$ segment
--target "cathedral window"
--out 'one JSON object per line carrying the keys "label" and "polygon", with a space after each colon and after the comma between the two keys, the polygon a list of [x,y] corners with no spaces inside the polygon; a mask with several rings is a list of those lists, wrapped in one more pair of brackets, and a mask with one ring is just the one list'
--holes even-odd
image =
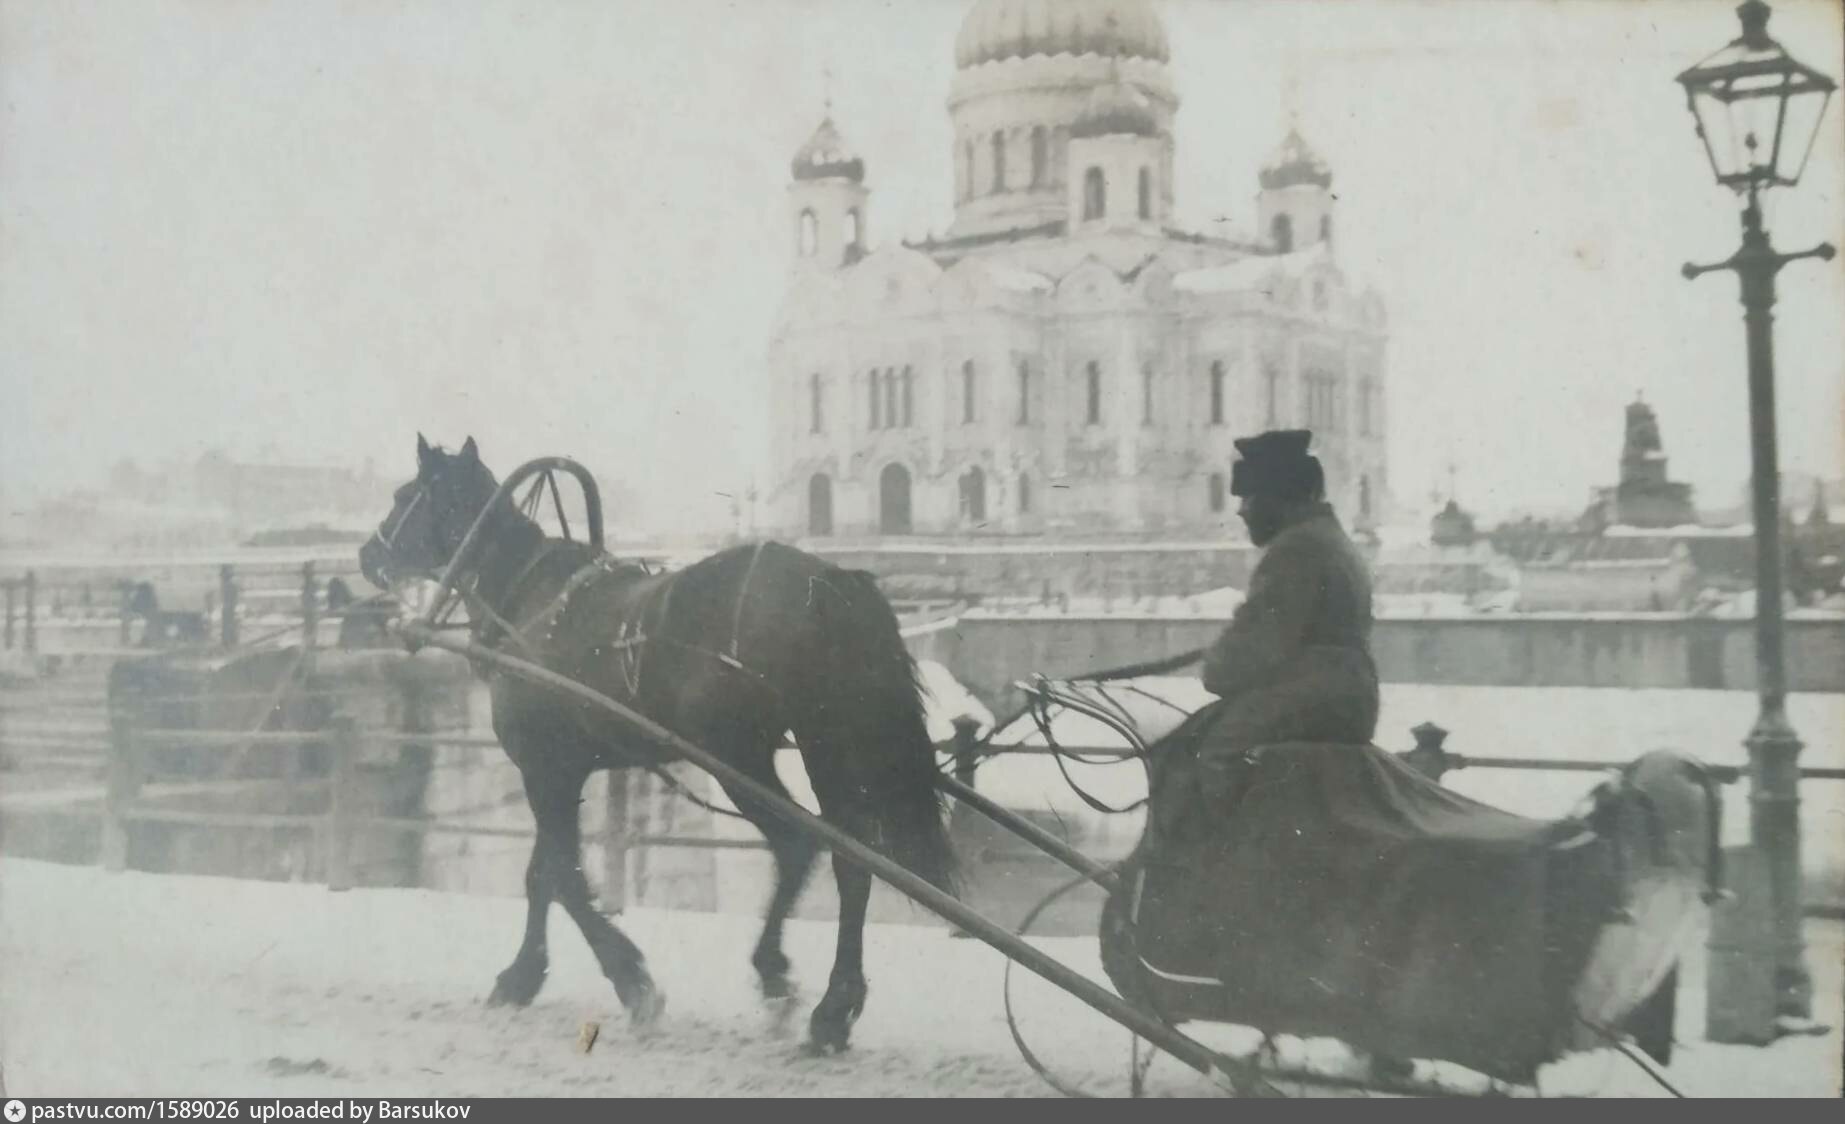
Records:
{"label": "cathedral window", "polygon": [[1083,221],[1099,220],[1104,216],[1106,205],[1106,189],[1102,169],[1095,167],[1090,167],[1084,172]]}
{"label": "cathedral window", "polygon": [[1360,519],[1367,520],[1372,516],[1372,497],[1370,480],[1367,474],[1360,478],[1358,502],[1358,511]]}
{"label": "cathedral window", "polygon": [[817,219],[811,208],[801,211],[799,223],[799,244],[800,254],[805,257],[812,257],[817,251],[818,238]]}
{"label": "cathedral window", "polygon": [[821,374],[815,373],[810,376],[809,384],[810,394],[810,433],[817,434],[822,433],[824,429],[823,398],[823,387]]}
{"label": "cathedral window", "polygon": [[997,194],[1006,191],[1006,162],[1005,137],[1003,132],[994,132],[991,139],[992,155],[992,193]]}
{"label": "cathedral window", "polygon": [[878,371],[874,369],[867,374],[867,400],[869,404],[869,428],[875,430],[880,427],[881,417],[881,381]]}
{"label": "cathedral window", "polygon": [[1209,374],[1210,412],[1211,424],[1220,426],[1225,424],[1225,369],[1222,360],[1214,360],[1211,364]]}
{"label": "cathedral window", "polygon": [[1030,373],[1028,363],[1020,362],[1017,371],[1017,400],[1016,423],[1021,426],[1029,425],[1031,420],[1030,407]]}
{"label": "cathedral window", "polygon": [[1101,374],[1099,364],[1095,361],[1088,361],[1086,368],[1087,409],[1086,414],[1086,425],[1097,425],[1101,424]]}
{"label": "cathedral window", "polygon": [[976,398],[977,382],[975,368],[971,359],[962,364],[962,424],[972,424],[976,419]]}
{"label": "cathedral window", "polygon": [[1208,499],[1210,511],[1214,514],[1221,514],[1226,508],[1226,492],[1224,476],[1220,473],[1211,473],[1208,479]]}
{"label": "cathedral window", "polygon": [[976,166],[976,146],[972,138],[964,141],[963,149],[964,155],[963,161],[962,194],[963,199],[971,199],[975,196],[977,179]]}
{"label": "cathedral window", "polygon": [[913,387],[914,381],[912,368],[906,364],[901,375],[901,424],[905,429],[913,426],[913,410],[914,402]]}
{"label": "cathedral window", "polygon": [[1138,173],[1138,217],[1142,220],[1151,220],[1153,216],[1152,191],[1152,180],[1150,170],[1143,167]]}
{"label": "cathedral window", "polygon": [[848,251],[859,248],[862,236],[860,214],[856,208],[852,208],[847,211],[845,218],[844,237],[844,246]]}
{"label": "cathedral window", "polygon": [[1029,514],[1031,510],[1032,499],[1031,482],[1029,476],[1021,474],[1018,480],[1017,490],[1018,498],[1018,510],[1021,515]]}
{"label": "cathedral window", "polygon": [[884,397],[884,428],[896,428],[898,424],[898,397],[897,374],[894,368],[886,368],[883,375]]}
{"label": "cathedral window", "polygon": [[809,513],[809,535],[826,536],[833,534],[832,493],[830,478],[823,474],[817,474],[810,478],[808,499]]}
{"label": "cathedral window", "polygon": [[1142,425],[1152,425],[1154,418],[1154,373],[1152,363],[1143,363],[1141,372],[1142,390]]}
{"label": "cathedral window", "polygon": [[1035,126],[1031,133],[1031,174],[1030,185],[1035,188],[1043,185],[1046,178],[1048,159],[1048,138],[1046,130],[1043,126]]}
{"label": "cathedral window", "polygon": [[1293,248],[1293,234],[1291,218],[1285,214],[1275,215],[1271,223],[1271,234],[1274,247],[1278,253],[1290,253]]}

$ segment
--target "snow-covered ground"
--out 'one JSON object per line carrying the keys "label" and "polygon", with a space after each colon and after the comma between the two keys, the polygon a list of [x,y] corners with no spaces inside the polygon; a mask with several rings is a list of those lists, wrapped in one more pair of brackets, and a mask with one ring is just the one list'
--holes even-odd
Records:
{"label": "snow-covered ground", "polygon": [[[646,1037],[630,1030],[583,944],[560,913],[553,919],[551,976],[538,1002],[524,1011],[486,1009],[479,1001],[517,942],[520,912],[504,900],[398,889],[332,893],[315,886],[127,873],[0,859],[0,1046],[8,1095],[477,1096],[992,1096],[1049,1094],[1017,1057],[1004,1026],[1000,997],[1002,959],[988,948],[929,926],[873,925],[867,935],[871,998],[847,1055],[820,1060],[800,1054],[798,1036],[776,1036],[758,1007],[746,959],[755,923],[739,916],[635,911],[620,922],[645,950],[670,1003],[664,1022]],[[1701,966],[1693,963],[1681,1004],[1681,1052],[1668,1074],[1690,1096],[1836,1096],[1840,1087],[1838,1032],[1755,1048],[1702,1044]],[[1033,978],[1014,980],[1023,1029],[1033,1047],[1062,1077],[1100,1095],[1125,1095],[1127,1034]],[[1602,1051],[1570,1059],[1542,1074],[1544,1090],[1622,1096],[1661,1095],[1628,1061]],[[1840,1009],[1841,926],[1815,923],[1808,935],[1821,1011]],[[832,926],[796,921],[786,941],[802,978],[817,988],[830,961]],[[1150,1090],[1163,1095],[1208,1095],[1213,1087],[1167,1058],[1152,1070]],[[1100,978],[1092,939],[1039,942],[1078,970]],[[1220,1047],[1247,1047],[1247,1032],[1205,1027],[1199,1034]],[[1333,1065],[1345,1055],[1334,1044],[1286,1044]],[[576,1048],[584,1022],[600,1022],[601,1036],[587,1055]]]}

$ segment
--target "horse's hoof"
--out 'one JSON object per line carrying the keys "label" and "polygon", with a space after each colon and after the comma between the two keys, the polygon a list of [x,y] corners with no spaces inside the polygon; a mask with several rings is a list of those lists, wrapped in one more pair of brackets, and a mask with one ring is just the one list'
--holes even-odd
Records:
{"label": "horse's hoof", "polygon": [[791,990],[787,994],[776,996],[765,995],[763,1001],[764,1010],[767,1017],[767,1029],[772,1038],[786,1038],[795,1015],[799,1008],[799,997]]}
{"label": "horse's hoof", "polygon": [[666,1000],[664,994],[649,981],[640,990],[637,996],[622,999],[629,1013],[631,1027],[637,1030],[645,1031],[655,1027],[666,1009]]}
{"label": "horse's hoof", "polygon": [[535,972],[515,967],[501,972],[487,1000],[487,1005],[491,1007],[510,1006],[522,1007],[529,1006],[543,985],[547,972],[542,968]]}

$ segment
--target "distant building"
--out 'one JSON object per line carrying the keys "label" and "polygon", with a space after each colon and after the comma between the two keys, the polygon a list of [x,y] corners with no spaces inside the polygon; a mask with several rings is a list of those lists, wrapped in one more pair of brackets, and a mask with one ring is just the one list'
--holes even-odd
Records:
{"label": "distant building", "polygon": [[1478,537],[1473,517],[1459,506],[1456,500],[1451,498],[1442,510],[1431,519],[1430,542],[1437,547],[1467,547],[1472,545]]}
{"label": "distant building", "polygon": [[1594,502],[1584,516],[1585,529],[1596,530],[1611,526],[1658,528],[1694,526],[1700,521],[1692,499],[1692,486],[1670,480],[1658,422],[1652,407],[1639,400],[1627,406],[1625,436],[1619,466],[1619,483],[1612,488],[1599,490]]}
{"label": "distant building", "polygon": [[1357,527],[1381,518],[1386,495],[1385,312],[1379,296],[1354,284],[1337,259],[1333,172],[1294,130],[1259,173],[1256,237],[1239,241],[1182,230],[1174,222],[1175,93],[1164,26],[1142,0],[978,0],[961,25],[949,105],[956,218],[941,239],[873,246],[867,166],[828,116],[793,156],[787,202],[793,277],[770,350],[770,473],[761,502],[768,533],[810,538],[1048,534],[1220,536],[1238,529],[1228,486],[1235,437],[1275,427],[1311,427],[1334,504]]}

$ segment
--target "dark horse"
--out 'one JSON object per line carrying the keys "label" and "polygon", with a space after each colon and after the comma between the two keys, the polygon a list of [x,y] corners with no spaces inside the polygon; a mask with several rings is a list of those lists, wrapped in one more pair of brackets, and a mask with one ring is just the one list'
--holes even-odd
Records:
{"label": "dark horse", "polygon": [[[951,887],[954,861],[944,826],[914,663],[902,642],[895,615],[868,574],[842,569],[778,543],[732,548],[667,576],[615,561],[578,542],[548,537],[506,497],[490,505],[498,486],[471,437],[455,455],[430,447],[419,434],[417,476],[396,491],[392,509],[360,554],[361,571],[378,586],[444,569],[483,510],[482,548],[459,575],[476,639],[581,682],[645,714],[782,794],[772,760],[786,733],[793,732],[825,817],[941,888]],[[654,749],[602,712],[516,678],[494,674],[490,679],[495,733],[521,773],[538,834],[526,875],[528,909],[523,943],[493,988],[489,1002],[525,1005],[538,993],[547,971],[546,918],[553,900],[565,906],[636,1023],[651,1021],[664,1006],[639,949],[594,906],[579,861],[578,805],[583,784],[594,770],[650,765],[662,759]],[[810,1017],[811,1046],[819,1050],[842,1050],[866,999],[861,940],[870,887],[869,873],[837,854],[833,862],[840,902],[837,950],[828,988]],[[729,792],[738,809],[764,833],[776,862],[777,880],[752,960],[765,998],[784,1001],[793,994],[781,930],[816,857],[816,845],[741,791]]]}

